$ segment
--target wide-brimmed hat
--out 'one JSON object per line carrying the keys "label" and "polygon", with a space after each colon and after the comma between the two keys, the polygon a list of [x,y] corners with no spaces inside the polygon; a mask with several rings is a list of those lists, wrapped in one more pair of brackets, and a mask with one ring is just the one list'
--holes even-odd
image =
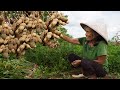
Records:
{"label": "wide-brimmed hat", "polygon": [[81,26],[85,31],[84,27],[87,26],[94,30],[96,32],[103,37],[107,44],[108,44],[108,36],[106,24],[98,21],[87,21],[89,22],[85,21],[80,23]]}

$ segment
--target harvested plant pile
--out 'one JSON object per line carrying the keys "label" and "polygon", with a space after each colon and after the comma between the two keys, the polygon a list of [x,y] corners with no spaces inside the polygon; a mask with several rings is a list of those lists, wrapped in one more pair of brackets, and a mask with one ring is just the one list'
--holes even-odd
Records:
{"label": "harvested plant pile", "polygon": [[[17,55],[18,56],[24,55],[26,50],[29,49],[35,48],[36,47],[36,43],[40,43],[44,45],[46,45],[52,48],[53,48],[59,45],[57,39],[59,39],[59,35],[62,33],[58,30],[58,27],[62,25],[66,25],[68,22],[68,20],[63,14],[56,11],[48,11],[50,12],[44,11],[23,11],[22,13],[18,12],[15,13],[17,13],[15,17],[15,15],[12,15],[12,17],[10,17],[10,13],[9,11],[9,15],[7,11],[1,11],[0,14],[0,54],[1,52],[4,58],[9,58],[9,54],[12,53]],[[44,13],[47,12],[46,19],[46,20],[42,18],[45,17]]]}

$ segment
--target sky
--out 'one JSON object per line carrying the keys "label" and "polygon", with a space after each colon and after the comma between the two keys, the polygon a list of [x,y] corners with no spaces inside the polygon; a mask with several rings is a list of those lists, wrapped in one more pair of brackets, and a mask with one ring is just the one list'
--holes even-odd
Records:
{"label": "sky", "polygon": [[118,31],[120,31],[120,11],[58,11],[61,12],[65,15],[68,15],[68,19],[69,23],[68,24],[64,26],[67,30],[67,33],[74,37],[74,38],[83,37],[85,36],[85,32],[80,26],[80,22],[83,20],[97,20],[97,19],[102,21],[102,22],[106,23],[107,27],[108,34],[108,38],[110,41],[112,37],[115,36]]}

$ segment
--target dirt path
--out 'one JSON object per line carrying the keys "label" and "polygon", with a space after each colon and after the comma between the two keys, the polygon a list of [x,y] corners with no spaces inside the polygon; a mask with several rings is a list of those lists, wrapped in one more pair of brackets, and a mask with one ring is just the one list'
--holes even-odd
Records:
{"label": "dirt path", "polygon": [[[49,79],[89,79],[86,77],[77,77],[75,78],[71,76],[74,74],[79,74],[81,72],[78,70],[71,70],[71,71],[60,73],[53,75],[49,76],[48,80]],[[120,77],[117,75],[113,74],[109,74],[108,73],[107,78],[96,78],[99,79],[119,79]]]}

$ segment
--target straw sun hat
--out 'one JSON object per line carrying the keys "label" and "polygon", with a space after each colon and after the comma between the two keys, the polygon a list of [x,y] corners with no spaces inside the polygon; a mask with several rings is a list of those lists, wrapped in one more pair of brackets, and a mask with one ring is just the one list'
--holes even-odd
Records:
{"label": "straw sun hat", "polygon": [[107,43],[108,43],[108,36],[106,24],[104,24],[104,23],[97,20],[95,21],[84,21],[81,23],[80,24],[81,26],[85,31],[84,27],[87,26],[94,30],[95,31],[104,38]]}

